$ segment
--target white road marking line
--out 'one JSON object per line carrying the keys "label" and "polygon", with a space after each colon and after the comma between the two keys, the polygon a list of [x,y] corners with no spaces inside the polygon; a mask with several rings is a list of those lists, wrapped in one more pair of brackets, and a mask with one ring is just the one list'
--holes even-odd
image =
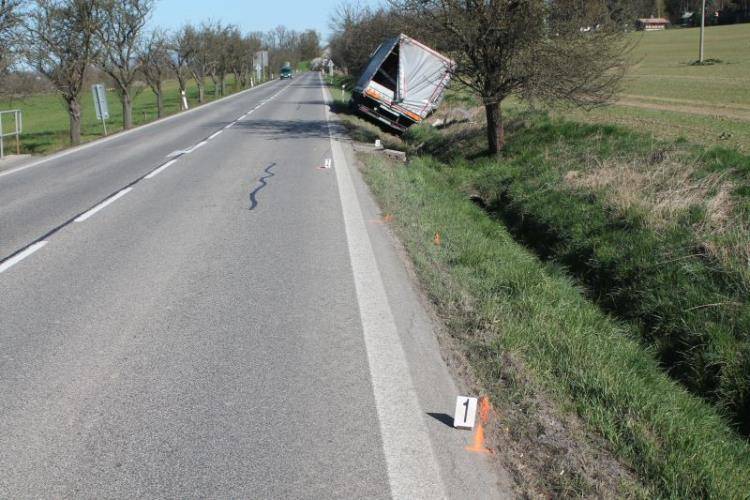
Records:
{"label": "white road marking line", "polygon": [[237,121],[233,122],[232,122],[228,124],[224,127],[225,130],[230,128],[234,126],[236,122]]}
{"label": "white road marking line", "polygon": [[[335,140],[329,127],[330,140],[344,222],[349,252],[379,423],[391,490],[392,498],[446,498],[439,470],[425,426],[423,415],[409,371],[408,365],[367,230],[352,178],[340,143]],[[331,102],[330,93],[322,86],[325,102]],[[326,106],[326,119],[330,123],[330,113]]]}
{"label": "white road marking line", "polygon": [[27,248],[13,257],[0,264],[0,273],[4,272],[16,264],[34,253],[46,245],[48,241],[41,241],[31,245]]}
{"label": "white road marking line", "polygon": [[181,155],[185,153],[185,150],[176,150],[166,155],[166,158],[173,158]]}
{"label": "white road marking line", "polygon": [[329,169],[332,167],[332,162],[331,158],[326,158],[325,161],[324,168]]}
{"label": "white road marking line", "polygon": [[172,165],[177,162],[177,159],[173,159],[155,170],[147,175],[144,179],[150,179],[154,177]]}
{"label": "white road marking line", "polygon": [[204,140],[205,141],[202,141],[190,148],[191,149],[186,150],[186,154],[189,154],[193,152],[203,146],[208,142]]}
{"label": "white road marking line", "polygon": [[211,140],[213,139],[222,133],[223,130],[219,130],[208,137],[207,140]]}
{"label": "white road marking line", "polygon": [[131,186],[120,191],[114,195],[98,205],[83,214],[75,219],[73,220],[76,222],[82,222],[86,220],[92,216],[118,199],[125,195],[132,190]]}

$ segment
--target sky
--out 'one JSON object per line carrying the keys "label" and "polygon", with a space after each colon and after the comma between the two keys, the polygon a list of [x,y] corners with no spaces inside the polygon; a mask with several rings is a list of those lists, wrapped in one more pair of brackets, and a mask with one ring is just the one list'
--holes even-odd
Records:
{"label": "sky", "polygon": [[[330,31],[328,27],[329,16],[343,0],[157,0],[154,14],[150,24],[152,28],[158,26],[169,29],[176,29],[187,23],[196,23],[210,19],[228,24],[237,24],[243,32],[256,31],[267,31],[283,24],[288,28],[300,31],[311,28],[319,32],[326,41]],[[363,0],[364,4],[377,4],[378,0]]]}

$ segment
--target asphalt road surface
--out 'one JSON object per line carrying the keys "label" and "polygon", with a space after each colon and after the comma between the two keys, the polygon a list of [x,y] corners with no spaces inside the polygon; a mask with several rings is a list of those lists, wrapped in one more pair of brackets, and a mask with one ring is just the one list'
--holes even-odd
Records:
{"label": "asphalt road surface", "polygon": [[327,93],[318,74],[309,73],[291,81],[273,82],[139,129],[0,173],[0,498],[498,498],[510,495],[508,478],[491,455],[466,451],[473,434],[450,427],[456,396],[462,392],[443,362],[432,324],[377,209],[359,175],[353,153],[327,110]]}

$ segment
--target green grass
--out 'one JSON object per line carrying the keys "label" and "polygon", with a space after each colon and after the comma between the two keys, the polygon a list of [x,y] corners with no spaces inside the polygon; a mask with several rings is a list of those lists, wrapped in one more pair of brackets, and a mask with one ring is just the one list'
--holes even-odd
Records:
{"label": "green grass", "polygon": [[637,43],[632,53],[632,66],[623,82],[622,94],[623,104],[588,111],[578,110],[561,110],[559,114],[575,120],[602,123],[617,123],[651,132],[660,138],[671,139],[684,137],[697,144],[729,146],[750,153],[750,93],[747,88],[750,77],[750,23],[706,28],[706,57],[722,60],[720,64],[701,66],[691,65],[698,57],[699,29],[675,29],[659,32],[637,33],[630,35]]}
{"label": "green grass", "polygon": [[[69,146],[69,136],[68,132],[69,120],[64,103],[60,97],[54,93],[29,96],[21,99],[0,101],[0,109],[20,109],[23,113],[24,132],[21,139],[21,153],[47,154]],[[87,142],[103,136],[102,123],[96,120],[91,91],[85,91],[80,98],[82,109],[82,142]],[[156,119],[156,103],[155,96],[149,88],[145,88],[134,100],[133,113],[134,125],[140,125]],[[107,125],[108,134],[122,130],[122,108],[115,91],[107,92],[110,115]],[[164,110],[165,116],[179,112],[179,91],[176,81],[166,81],[164,88]],[[191,107],[198,105],[198,91],[194,81],[190,81],[187,90],[188,99]],[[206,103],[214,99],[214,90],[211,82],[207,81],[205,92]],[[226,88],[227,94],[236,91],[233,80],[229,77]]]}
{"label": "green grass", "polygon": [[[394,226],[414,262],[422,283],[468,354],[477,375],[496,400],[506,399],[499,377],[500,363],[509,352],[520,360],[534,373],[534,380],[560,400],[568,402],[591,428],[602,434],[618,457],[634,469],[649,491],[648,496],[672,497],[746,498],[750,487],[750,446],[730,431],[718,414],[710,407],[668,378],[648,351],[635,341],[629,328],[613,321],[585,299],[580,290],[562,271],[544,264],[513,240],[508,231],[467,199],[461,189],[477,172],[466,163],[446,166],[431,158],[416,158],[405,168],[396,168],[373,156],[364,172],[384,211],[395,214]],[[443,245],[433,245],[434,232],[441,232]],[[577,494],[593,494],[584,488]]]}
{"label": "green grass", "polygon": [[626,78],[623,89],[626,93],[671,98],[678,98],[713,103],[750,105],[750,95],[747,84],[750,73],[750,23],[724,26],[708,27],[705,31],[705,57],[719,59],[723,63],[709,66],[691,66],[690,63],[698,60],[699,29],[675,29],[658,32],[646,32],[631,35],[639,40],[632,54],[634,64]]}
{"label": "green grass", "polygon": [[492,213],[540,256],[564,266],[586,289],[589,297],[605,310],[628,322],[674,378],[715,405],[746,434],[750,434],[750,273],[750,158],[731,150],[657,141],[648,135],[612,126],[588,125],[528,114],[518,120],[525,125],[511,133],[502,160],[484,159],[466,162],[483,149],[482,134],[475,130],[461,140],[457,134],[451,137],[422,126],[409,131],[408,143],[425,145],[420,150],[453,165],[470,165],[460,183],[464,190],[481,195]]}

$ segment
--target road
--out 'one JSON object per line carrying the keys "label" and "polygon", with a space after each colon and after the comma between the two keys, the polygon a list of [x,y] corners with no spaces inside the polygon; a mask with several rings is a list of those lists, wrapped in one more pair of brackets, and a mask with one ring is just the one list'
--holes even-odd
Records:
{"label": "road", "polygon": [[329,114],[320,76],[310,73],[291,81],[273,82],[162,121],[0,175],[0,498],[154,498],[499,498],[509,496],[508,479],[493,456],[466,451],[473,433],[452,429],[448,417],[461,390],[443,361],[433,325],[395,245],[357,171],[354,154]]}

